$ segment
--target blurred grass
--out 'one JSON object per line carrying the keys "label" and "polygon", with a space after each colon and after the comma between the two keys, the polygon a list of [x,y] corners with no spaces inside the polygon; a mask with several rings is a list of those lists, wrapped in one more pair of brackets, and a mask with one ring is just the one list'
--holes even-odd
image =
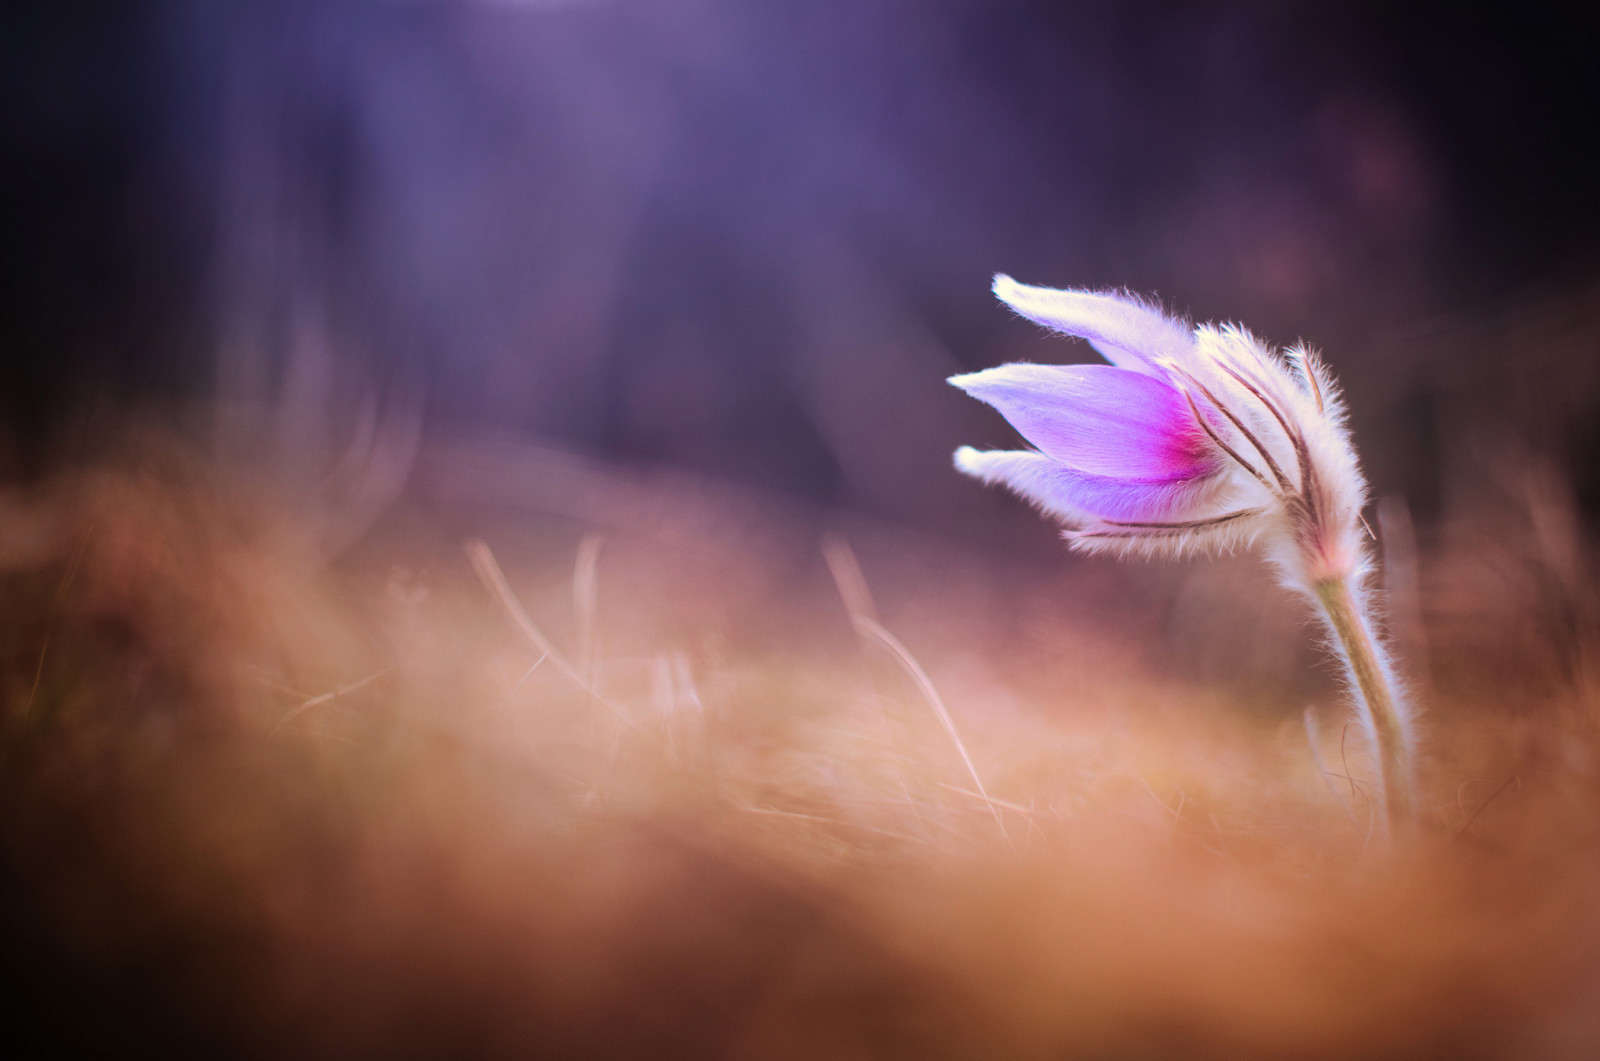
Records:
{"label": "blurred grass", "polygon": [[[882,528],[849,526],[879,618],[927,671],[988,795],[982,797],[927,698],[879,645],[857,640],[814,541],[716,500],[694,500],[698,532],[611,532],[573,588],[583,525],[453,508],[402,514],[337,564],[323,557],[290,506],[159,446],[146,457],[14,498],[10,518],[52,531],[3,576],[0,774],[8,1034],[47,1055],[955,1057],[1581,1057],[1600,1031],[1588,1003],[1597,977],[1593,627],[1571,617],[1593,594],[1581,564],[1550,576],[1552,555],[1586,556],[1578,522],[1535,509],[1479,514],[1496,528],[1425,543],[1417,585],[1433,665],[1424,728],[1424,824],[1385,848],[1368,836],[1365,753],[1329,685],[1310,685],[1319,770],[1294,682],[1214,682],[1161,664],[1138,639],[1196,628],[1266,674],[1300,665],[1294,625],[1273,631],[1263,583],[1222,579],[1144,632],[1119,617],[1115,581],[1054,582]],[[463,522],[484,533],[539,632],[589,675],[582,686],[523,636],[459,551]],[[1562,505],[1554,487],[1528,504]]]}

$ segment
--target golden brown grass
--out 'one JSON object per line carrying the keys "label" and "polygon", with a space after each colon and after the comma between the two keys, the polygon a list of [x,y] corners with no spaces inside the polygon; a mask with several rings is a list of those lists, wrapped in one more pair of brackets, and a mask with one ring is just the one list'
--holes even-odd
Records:
{"label": "golden brown grass", "polygon": [[[483,517],[484,546],[461,551],[461,516],[422,519],[329,565],[284,515],[169,459],[163,469],[79,477],[10,505],[15,552],[4,580],[0,823],[11,1028],[64,1054],[381,1057],[1585,1057],[1600,1038],[1596,763],[1587,628],[1498,644],[1484,663],[1482,626],[1520,630],[1593,592],[1573,575],[1529,597],[1526,574],[1486,586],[1462,574],[1542,563],[1535,537],[1451,535],[1421,560],[1422,608],[1438,668],[1424,725],[1423,825],[1384,844],[1369,835],[1368,754],[1344,734],[1335,695],[1318,692],[1309,746],[1302,702],[1269,681],[1255,688],[1160,667],[1107,613],[1092,575],[1080,599],[907,536],[874,555],[931,556],[878,574],[840,543],[821,553],[615,533],[601,544],[577,525]],[[1251,588],[1221,586],[1204,611],[1252,649]]]}

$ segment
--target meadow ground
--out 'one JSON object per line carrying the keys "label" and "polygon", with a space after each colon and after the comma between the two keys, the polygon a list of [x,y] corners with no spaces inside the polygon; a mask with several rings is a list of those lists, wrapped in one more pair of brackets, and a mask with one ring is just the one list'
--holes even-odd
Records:
{"label": "meadow ground", "polygon": [[1590,546],[1556,493],[1450,520],[1391,572],[1393,628],[1422,709],[1419,821],[1386,839],[1371,819],[1368,754],[1303,618],[1251,558],[1138,568],[1066,558],[1047,567],[687,480],[650,480],[549,461],[527,473],[545,500],[519,507],[471,485],[520,458],[424,454],[411,496],[341,558],[325,558],[296,509],[156,443],[131,458],[6,499],[0,802],[7,1036],[43,1055],[125,1056],[931,1058],[1196,1057],[1587,1057],[1600,1037],[1600,799]]}

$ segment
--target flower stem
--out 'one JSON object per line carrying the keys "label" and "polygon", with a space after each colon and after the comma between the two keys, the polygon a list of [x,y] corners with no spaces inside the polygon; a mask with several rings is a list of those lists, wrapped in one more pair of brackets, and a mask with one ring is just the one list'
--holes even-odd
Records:
{"label": "flower stem", "polygon": [[1314,587],[1325,619],[1333,633],[1369,722],[1376,744],[1381,791],[1389,821],[1396,825],[1412,819],[1409,749],[1400,713],[1401,704],[1365,609],[1358,604],[1346,578],[1338,577],[1317,582]]}

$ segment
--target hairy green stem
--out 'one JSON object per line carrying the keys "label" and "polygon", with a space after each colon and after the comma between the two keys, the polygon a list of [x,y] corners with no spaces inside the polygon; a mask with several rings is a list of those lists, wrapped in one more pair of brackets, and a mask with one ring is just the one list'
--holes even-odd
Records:
{"label": "hairy green stem", "polygon": [[1346,579],[1334,578],[1315,583],[1315,591],[1325,619],[1334,635],[1375,737],[1382,799],[1390,822],[1396,824],[1410,821],[1412,814],[1409,750],[1400,715],[1400,704],[1388,670],[1383,666],[1369,620],[1356,600]]}

